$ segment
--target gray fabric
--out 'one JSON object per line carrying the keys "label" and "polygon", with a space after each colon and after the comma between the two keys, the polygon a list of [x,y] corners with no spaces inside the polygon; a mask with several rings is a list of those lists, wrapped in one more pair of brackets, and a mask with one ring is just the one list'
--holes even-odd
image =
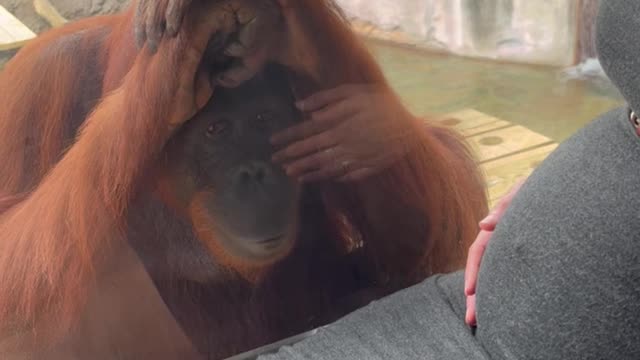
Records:
{"label": "gray fabric", "polygon": [[371,304],[364,308],[321,330],[318,334],[292,347],[284,347],[278,354],[260,357],[261,360],[292,359],[337,359],[344,360],[357,359],[378,360],[401,359],[448,359],[452,360],[487,359],[484,352],[462,320],[464,315],[463,274],[459,272],[449,275],[432,277],[423,283]]}
{"label": "gray fabric", "polygon": [[618,109],[595,121],[559,147],[532,175],[516,197],[496,230],[483,260],[478,285],[478,327],[475,339],[463,324],[464,312],[463,279],[461,272],[436,277],[386,298],[348,316],[301,343],[281,350],[277,355],[265,356],[263,360],[292,359],[374,359],[640,359],[640,190],[640,143],[628,118],[628,109]]}
{"label": "gray fabric", "polygon": [[596,43],[599,59],[607,75],[615,84],[633,109],[640,111],[640,0],[601,0],[597,21]]}
{"label": "gray fabric", "polygon": [[477,296],[478,320],[477,338],[494,359],[640,359],[640,141],[628,119],[628,109],[616,109],[594,122],[564,143],[537,169],[517,195],[496,230],[483,259],[479,276]]}

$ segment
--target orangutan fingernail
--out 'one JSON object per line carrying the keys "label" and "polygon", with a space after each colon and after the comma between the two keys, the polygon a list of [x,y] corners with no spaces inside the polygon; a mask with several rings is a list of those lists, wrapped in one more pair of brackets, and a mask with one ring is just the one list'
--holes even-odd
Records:
{"label": "orangutan fingernail", "polygon": [[299,101],[295,103],[296,106],[299,110],[304,111],[304,107],[305,107],[304,101]]}

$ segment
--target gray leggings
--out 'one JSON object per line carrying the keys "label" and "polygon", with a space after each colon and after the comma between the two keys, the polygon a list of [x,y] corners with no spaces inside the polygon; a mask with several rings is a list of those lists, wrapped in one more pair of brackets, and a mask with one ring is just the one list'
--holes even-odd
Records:
{"label": "gray leggings", "polygon": [[484,256],[478,282],[478,328],[475,335],[464,323],[463,276],[461,272],[433,277],[418,285],[385,298],[351,314],[292,347],[284,347],[277,354],[264,356],[262,360],[291,359],[385,359],[640,359],[640,177],[640,142],[628,120],[628,109],[617,109],[597,120],[560,146],[532,175],[516,197],[498,227]]}

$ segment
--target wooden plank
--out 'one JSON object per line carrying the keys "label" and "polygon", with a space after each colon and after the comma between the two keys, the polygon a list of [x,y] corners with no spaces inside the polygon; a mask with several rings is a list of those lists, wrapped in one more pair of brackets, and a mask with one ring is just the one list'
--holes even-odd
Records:
{"label": "wooden plank", "polygon": [[473,109],[466,109],[448,114],[437,121],[441,124],[455,129],[460,132],[463,136],[468,137],[476,135],[485,132],[494,130],[513,125],[512,123],[500,119],[483,113]]}
{"label": "wooden plank", "polygon": [[2,6],[0,6],[0,50],[6,50],[15,49],[20,47],[33,38],[37,35],[21,22]]}
{"label": "wooden plank", "polygon": [[69,21],[61,15],[55,7],[51,4],[49,0],[34,0],[33,3],[34,8],[37,14],[44,18],[52,27],[58,27],[65,24]]}
{"label": "wooden plank", "polygon": [[489,200],[492,206],[504,196],[514,185],[518,180],[528,177],[547,156],[557,148],[558,144],[553,143],[548,145],[524,152],[482,164],[481,168],[485,175],[487,186]]}
{"label": "wooden plank", "polygon": [[522,126],[517,125],[489,132],[467,138],[468,143],[475,152],[480,163],[487,162],[498,158],[538,147],[552,143],[552,140],[538,133],[532,131]]}

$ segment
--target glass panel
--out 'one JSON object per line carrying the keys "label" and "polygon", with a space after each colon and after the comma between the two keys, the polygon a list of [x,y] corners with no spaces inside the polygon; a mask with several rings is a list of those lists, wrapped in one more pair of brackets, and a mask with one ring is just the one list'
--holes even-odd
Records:
{"label": "glass panel", "polygon": [[[154,131],[125,142],[116,137],[99,148],[101,166],[123,161],[128,167],[65,179],[66,185],[113,176],[136,177],[134,199],[122,204],[123,183],[93,191],[85,187],[54,191],[73,205],[86,205],[82,214],[66,214],[50,227],[99,235],[102,216],[118,217],[128,241],[123,252],[91,254],[107,262],[101,270],[105,277],[82,313],[80,330],[63,334],[63,345],[49,349],[64,358],[67,350],[92,357],[158,353],[171,350],[212,359],[250,359],[313,336],[336,320],[387,295],[416,284],[432,274],[461,270],[478,222],[518,179],[528,176],[558,144],[600,113],[624,103],[596,61],[593,41],[596,0],[335,0],[350,22],[345,22],[319,0],[294,0],[294,17],[269,0],[218,0],[226,9],[211,11],[226,28],[206,45],[201,68],[215,75],[203,79],[217,88],[186,123],[149,155],[162,154],[140,168],[124,161],[134,154],[116,152],[110,145],[134,147],[160,137]],[[1,211],[11,210],[73,146],[80,127],[107,94],[124,84],[141,91],[124,93],[132,131],[140,130],[145,114],[161,109],[171,114],[180,106],[170,103],[192,87],[167,88],[185,71],[182,65],[158,69],[168,59],[184,64],[166,47],[145,63],[134,44],[135,0],[14,0],[1,5],[36,33],[58,34],[22,53],[16,43],[1,52],[0,105],[0,129],[9,129],[0,143],[0,162],[16,167],[0,173]],[[52,316],[51,304],[74,304],[51,290],[90,272],[68,254],[102,248],[90,242],[67,244],[64,236],[49,244],[20,244],[15,251],[36,250],[39,261],[20,263],[0,256],[0,274],[26,269],[41,270],[46,281],[31,275],[32,288],[11,277],[25,304],[43,304],[36,310]],[[20,302],[10,323],[25,331],[0,336],[0,353],[36,328]],[[95,142],[102,140],[122,120],[114,110]],[[63,36],[58,27],[91,18],[90,32],[80,27]],[[311,120],[315,127],[305,129],[299,139],[280,132]],[[294,103],[323,90],[334,91],[301,106]],[[58,256],[81,271],[70,274],[54,259]],[[181,30],[191,27],[201,8],[184,18]],[[131,69],[138,71],[140,81],[122,81]],[[40,238],[27,227],[20,239]],[[94,15],[116,14],[111,20],[95,20]],[[284,162],[271,157],[285,147]],[[52,292],[35,298],[40,285]],[[148,11],[165,2],[147,1]],[[42,351],[37,340],[27,353]],[[88,205],[75,198],[83,194],[92,202]],[[35,220],[52,221],[53,212]],[[285,139],[273,145],[276,133]]]}

